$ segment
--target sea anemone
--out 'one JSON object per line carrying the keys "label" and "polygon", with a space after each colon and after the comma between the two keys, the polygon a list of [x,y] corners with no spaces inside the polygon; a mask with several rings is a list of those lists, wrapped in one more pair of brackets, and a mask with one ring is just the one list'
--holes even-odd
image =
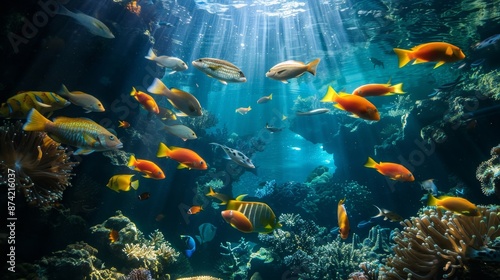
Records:
{"label": "sea anemone", "polygon": [[476,177],[481,183],[482,190],[484,194],[488,196],[495,193],[500,185],[500,145],[492,148],[491,153],[492,157],[490,159],[483,162],[479,165],[476,171]]}
{"label": "sea anemone", "polygon": [[23,193],[29,205],[40,207],[50,207],[62,199],[63,192],[67,186],[70,186],[71,172],[73,168],[77,163],[70,161],[71,152],[68,152],[44,133],[40,132],[27,132],[22,129],[22,123],[19,121],[15,123],[5,122],[0,128],[0,184],[6,183],[7,179],[14,178],[16,191]]}

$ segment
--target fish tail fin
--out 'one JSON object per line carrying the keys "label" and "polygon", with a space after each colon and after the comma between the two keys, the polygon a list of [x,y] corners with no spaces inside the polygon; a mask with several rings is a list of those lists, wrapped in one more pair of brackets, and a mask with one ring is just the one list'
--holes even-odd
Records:
{"label": "fish tail fin", "polygon": [[128,167],[133,170],[134,169],[136,164],[137,164],[137,161],[134,155],[131,155],[129,160],[127,164]]}
{"label": "fish tail fin", "polygon": [[133,181],[132,181],[130,185],[134,190],[137,190],[139,186],[139,181],[137,180]]}
{"label": "fish tail fin", "polygon": [[338,206],[339,205],[343,205],[346,200],[345,196],[343,199],[339,200]]}
{"label": "fish tail fin", "polygon": [[321,102],[336,102],[335,100],[337,99],[338,95],[336,91],[330,86],[329,85],[327,92],[323,98],[322,97]]}
{"label": "fish tail fin", "polygon": [[137,91],[135,87],[132,87],[132,89],[130,93],[130,97],[131,96],[135,97],[136,96],[138,91]]}
{"label": "fish tail fin", "polygon": [[368,157],[367,161],[364,166],[370,168],[376,168],[376,167],[378,164],[370,157]]}
{"label": "fish tail fin", "polygon": [[217,193],[211,188],[213,187],[209,187],[209,193],[206,194],[206,196],[211,196],[212,197]]}
{"label": "fish tail fin", "polygon": [[250,111],[252,109],[251,106],[248,106],[247,110],[248,109]]}
{"label": "fish tail fin", "polygon": [[160,142],[157,153],[157,157],[169,157],[171,151],[164,143]]}
{"label": "fish tail fin", "polygon": [[403,94],[405,93],[402,88],[403,87],[403,83],[400,83],[392,86],[392,90],[391,92],[399,94]]}
{"label": "fish tail fin", "polygon": [[28,131],[45,131],[45,130],[48,125],[52,124],[52,122],[46,118],[40,113],[35,109],[33,109],[35,108],[31,109],[27,117],[27,122],[23,125],[23,130]]}
{"label": "fish tail fin", "polygon": [[438,199],[431,194],[433,193],[429,193],[428,199],[427,202],[427,206],[436,206],[438,201]]}
{"label": "fish tail fin", "polygon": [[394,52],[397,54],[399,61],[399,68],[401,68],[404,66],[413,59],[412,56],[413,52],[409,50],[400,49],[398,48],[393,48]]}
{"label": "fish tail fin", "polygon": [[149,60],[153,60],[157,57],[152,48],[150,48],[148,52],[148,55],[144,57]]}
{"label": "fish tail fin", "polygon": [[159,94],[161,95],[165,93],[163,92],[170,91],[168,88],[160,79],[156,78],[155,78],[153,82],[147,89],[148,92],[155,94]]}
{"label": "fish tail fin", "polygon": [[320,59],[318,58],[308,63],[307,66],[308,66],[307,69],[308,72],[315,76],[316,74],[316,70],[318,63],[319,65]]}
{"label": "fish tail fin", "polygon": [[68,97],[71,93],[63,83],[61,87],[61,88],[58,93],[60,95],[64,97]]}
{"label": "fish tail fin", "polygon": [[383,216],[383,212],[382,212],[381,208],[377,207],[379,206],[373,205],[373,206],[377,208],[379,212],[378,214],[370,218],[375,218]]}
{"label": "fish tail fin", "polygon": [[272,100],[273,93],[272,95],[272,93],[268,96],[269,100]]}

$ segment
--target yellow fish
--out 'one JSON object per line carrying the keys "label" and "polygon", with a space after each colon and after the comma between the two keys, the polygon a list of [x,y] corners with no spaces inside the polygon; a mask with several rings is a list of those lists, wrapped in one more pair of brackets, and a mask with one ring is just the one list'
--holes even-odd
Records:
{"label": "yellow fish", "polygon": [[427,205],[429,206],[433,206],[467,216],[479,216],[481,215],[476,206],[472,203],[466,199],[458,197],[442,196],[438,198],[435,197],[430,193]]}
{"label": "yellow fish", "polygon": [[123,191],[128,191],[132,188],[135,190],[137,190],[139,186],[139,182],[138,180],[132,181],[132,176],[133,178],[134,174],[122,174],[120,175],[115,175],[110,178],[107,185],[106,186],[112,190],[116,192]]}
{"label": "yellow fish", "polygon": [[85,113],[94,112],[104,112],[105,109],[102,103],[98,99],[91,95],[80,91],[76,91],[70,92],[64,84],[63,84],[59,94],[69,99],[71,103],[81,107],[85,110]]}
{"label": "yellow fish", "polygon": [[51,116],[52,112],[70,105],[70,102],[53,92],[31,91],[24,92],[21,92],[9,98],[6,102],[1,104],[0,109],[0,116],[6,118],[26,118],[30,110],[34,108],[43,115]]}

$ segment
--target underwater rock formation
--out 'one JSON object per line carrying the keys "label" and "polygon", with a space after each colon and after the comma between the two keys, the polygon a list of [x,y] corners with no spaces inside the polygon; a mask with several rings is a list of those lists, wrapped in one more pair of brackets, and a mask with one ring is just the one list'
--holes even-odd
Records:
{"label": "underwater rock formation", "polygon": [[[467,268],[477,260],[481,260],[480,264],[485,271],[494,268],[488,262],[498,263],[498,249],[493,249],[491,242],[500,236],[500,225],[499,208],[495,206],[488,207],[478,206],[481,216],[470,217],[432,209],[426,209],[418,216],[400,223],[405,227],[402,231],[397,231],[394,238],[397,245],[393,248],[395,256],[388,258],[386,266],[381,268],[379,279],[428,279],[457,278],[464,279]],[[478,275],[474,275],[475,279],[483,279]]]}
{"label": "underwater rock formation", "polygon": [[498,146],[492,148],[491,153],[491,158],[481,163],[478,167],[476,171],[476,177],[481,183],[481,188],[483,193],[488,196],[496,193],[500,198],[500,157],[500,145],[496,145]]}
{"label": "underwater rock formation", "polygon": [[38,132],[27,132],[22,129],[22,123],[18,121],[17,123],[4,122],[4,125],[0,127],[0,184],[7,183],[8,178],[15,178],[15,189],[24,194],[27,204],[38,207],[51,207],[56,203],[62,200],[64,190],[71,185],[70,181],[73,168],[77,163],[70,161],[70,157],[71,153],[54,141],[44,133]]}

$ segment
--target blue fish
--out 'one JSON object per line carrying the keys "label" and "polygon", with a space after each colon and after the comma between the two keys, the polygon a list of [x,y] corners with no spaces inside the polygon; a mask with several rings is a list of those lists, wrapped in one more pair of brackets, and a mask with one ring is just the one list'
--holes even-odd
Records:
{"label": "blue fish", "polygon": [[196,244],[194,238],[193,238],[190,236],[184,235],[179,236],[182,238],[185,243],[186,247],[185,251],[184,251],[187,257],[190,258],[195,251],[196,249]]}

